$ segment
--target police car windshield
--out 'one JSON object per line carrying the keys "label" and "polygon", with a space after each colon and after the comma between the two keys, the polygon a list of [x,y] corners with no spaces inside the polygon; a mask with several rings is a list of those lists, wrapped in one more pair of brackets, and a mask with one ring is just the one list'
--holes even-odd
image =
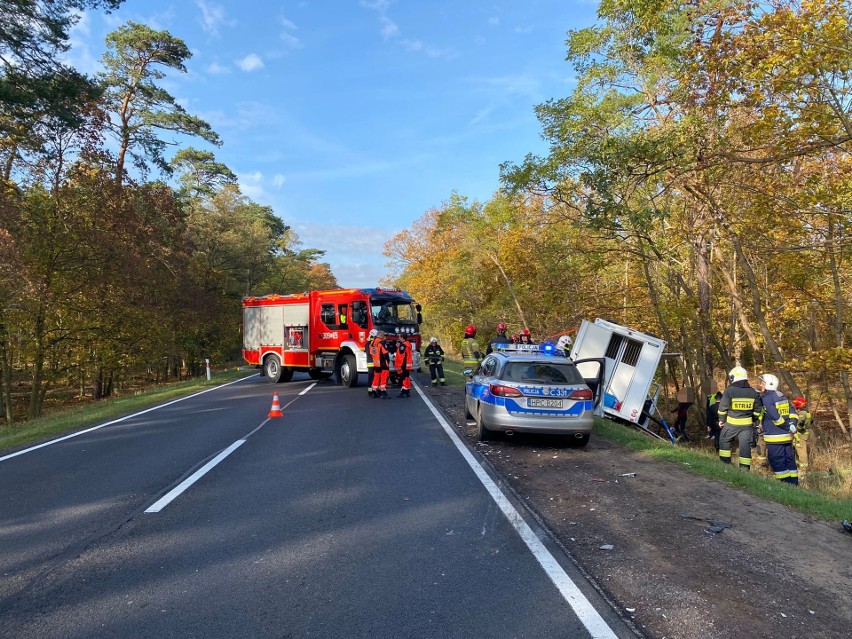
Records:
{"label": "police car windshield", "polygon": [[400,301],[393,301],[377,299],[371,299],[371,310],[374,324],[416,324],[416,311],[412,302]]}

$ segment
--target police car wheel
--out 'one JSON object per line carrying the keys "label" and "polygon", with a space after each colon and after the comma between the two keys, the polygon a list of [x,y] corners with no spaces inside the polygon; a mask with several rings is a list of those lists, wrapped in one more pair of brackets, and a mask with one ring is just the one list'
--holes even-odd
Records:
{"label": "police car wheel", "polygon": [[482,414],[482,409],[480,405],[477,410],[477,416],[476,420],[477,424],[477,436],[479,441],[487,441],[491,440],[493,435],[491,431],[486,428]]}

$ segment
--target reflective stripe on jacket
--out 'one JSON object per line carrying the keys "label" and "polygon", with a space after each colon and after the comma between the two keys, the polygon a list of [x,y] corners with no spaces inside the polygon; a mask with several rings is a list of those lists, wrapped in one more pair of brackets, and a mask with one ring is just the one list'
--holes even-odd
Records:
{"label": "reflective stripe on jacket", "polygon": [[766,391],[762,396],[756,406],[755,412],[759,414],[764,436],[764,441],[768,444],[788,443],[792,442],[793,436],[789,429],[789,425],[795,425],[798,421],[798,416],[795,411],[791,411],[791,404],[783,394],[778,391]]}
{"label": "reflective stripe on jacket", "polygon": [[465,367],[477,366],[482,358],[479,346],[475,338],[471,337],[467,337],[463,339],[461,346],[461,353]]}
{"label": "reflective stripe on jacket", "polygon": [[760,397],[759,392],[750,386],[746,380],[740,380],[729,385],[723,394],[719,406],[719,414],[720,424],[725,423],[732,426],[751,426],[755,418],[754,414],[756,401]]}

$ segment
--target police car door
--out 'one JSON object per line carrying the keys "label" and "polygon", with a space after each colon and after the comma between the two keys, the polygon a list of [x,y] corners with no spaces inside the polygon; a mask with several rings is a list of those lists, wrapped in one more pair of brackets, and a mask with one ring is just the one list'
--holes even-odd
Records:
{"label": "police car door", "polygon": [[603,404],[601,401],[606,375],[606,358],[585,358],[574,361],[574,363],[586,383],[593,393],[594,401],[594,414],[599,417],[603,417]]}

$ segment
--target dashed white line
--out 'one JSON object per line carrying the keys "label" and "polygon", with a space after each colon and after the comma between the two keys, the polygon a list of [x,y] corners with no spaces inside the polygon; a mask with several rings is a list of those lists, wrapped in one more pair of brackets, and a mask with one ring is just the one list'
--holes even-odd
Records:
{"label": "dashed white line", "polygon": [[173,489],[144,511],[146,513],[155,513],[159,512],[172,501],[176,498],[240,446],[245,443],[246,439],[242,439],[235,442],[230,446],[224,450]]}

